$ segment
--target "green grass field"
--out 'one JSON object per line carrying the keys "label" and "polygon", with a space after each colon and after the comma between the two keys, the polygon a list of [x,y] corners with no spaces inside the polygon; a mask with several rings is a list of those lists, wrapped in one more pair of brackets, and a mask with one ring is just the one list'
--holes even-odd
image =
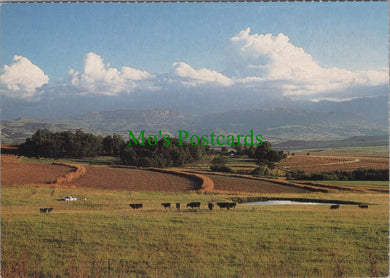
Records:
{"label": "green grass field", "polygon": [[[236,209],[224,210],[217,208],[210,212],[207,208],[207,203],[227,200],[234,195],[223,195],[187,193],[144,193],[70,188],[25,186],[27,187],[2,187],[1,198],[2,206],[1,271],[3,277],[135,277],[243,277],[297,276],[312,277],[342,277],[388,276],[389,216],[388,194],[361,194],[343,193],[322,195],[318,193],[302,194],[271,194],[266,196],[322,198],[349,200],[374,204],[365,209],[349,205],[341,206],[339,210],[329,210],[328,206],[319,205],[279,206],[251,206],[240,204]],[[183,208],[180,212],[173,208],[164,210],[159,203],[166,202],[179,202],[183,204],[192,201],[202,201],[202,211]],[[63,202],[55,200],[70,195],[80,198],[77,202]],[[144,210],[131,210],[128,203],[144,203]],[[54,211],[49,214],[39,214],[40,207],[53,207]],[[88,198],[86,202],[82,201],[84,197]]]}

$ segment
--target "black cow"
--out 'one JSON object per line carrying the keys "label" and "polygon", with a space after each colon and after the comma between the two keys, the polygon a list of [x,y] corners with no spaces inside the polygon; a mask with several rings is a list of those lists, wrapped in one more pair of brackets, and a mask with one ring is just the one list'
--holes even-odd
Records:
{"label": "black cow", "polygon": [[186,207],[197,208],[201,209],[200,208],[200,202],[191,202],[189,203],[188,203]]}
{"label": "black cow", "polygon": [[181,207],[181,204],[180,203],[176,203],[176,207],[179,211]]}
{"label": "black cow", "polygon": [[40,208],[40,213],[46,213],[47,212],[47,208]]}
{"label": "black cow", "polygon": [[214,204],[210,203],[208,203],[208,207],[210,211],[212,211],[214,206]]}
{"label": "black cow", "polygon": [[225,208],[227,209],[234,208],[236,207],[236,203],[228,202],[220,202],[216,204],[221,208]]}
{"label": "black cow", "polygon": [[330,209],[339,209],[340,206],[338,205],[332,205],[331,204]]}
{"label": "black cow", "polygon": [[143,204],[129,204],[129,206],[133,209],[139,209],[143,207]]}
{"label": "black cow", "polygon": [[368,205],[360,204],[357,206],[360,208],[368,208]]}
{"label": "black cow", "polygon": [[40,213],[50,213],[53,209],[54,208],[40,208]]}
{"label": "black cow", "polygon": [[161,205],[165,208],[170,208],[171,206],[171,204],[169,203],[162,203]]}
{"label": "black cow", "polygon": [[218,202],[217,204],[221,210],[221,208],[227,208],[227,206],[228,206],[226,202]]}

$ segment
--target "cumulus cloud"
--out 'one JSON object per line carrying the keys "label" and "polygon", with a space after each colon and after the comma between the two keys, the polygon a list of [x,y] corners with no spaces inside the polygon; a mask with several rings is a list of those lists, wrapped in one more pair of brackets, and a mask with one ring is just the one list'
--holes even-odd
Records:
{"label": "cumulus cloud", "polygon": [[199,69],[197,70],[193,68],[189,65],[183,62],[173,62],[174,71],[173,76],[177,81],[186,86],[192,87],[200,85],[219,86],[228,86],[233,85],[233,81],[229,78],[219,72],[204,68]]}
{"label": "cumulus cloud", "polygon": [[72,69],[69,70],[69,83],[82,93],[89,93],[101,95],[117,95],[122,92],[130,93],[138,84],[137,82],[153,78],[153,76],[147,72],[128,67],[123,67],[119,70],[110,66],[109,64],[104,64],[102,57],[90,51],[85,57],[84,62],[84,68],[81,73]]}
{"label": "cumulus cloud", "polygon": [[35,65],[28,59],[22,56],[16,55],[13,57],[13,61],[11,65],[4,65],[2,72],[0,76],[0,82],[1,86],[0,89],[2,94],[12,97],[21,98],[30,98],[35,96],[43,92],[40,88],[49,82],[49,78],[42,69]]}
{"label": "cumulus cloud", "polygon": [[377,86],[388,82],[388,75],[386,70],[382,71],[371,70],[367,71],[352,72],[348,70],[335,67],[331,68],[323,68],[315,61],[311,55],[307,53],[301,48],[294,45],[290,42],[289,37],[281,33],[276,36],[269,34],[250,34],[250,28],[247,28],[231,38],[231,41],[233,49],[231,66],[240,70],[236,74],[234,81],[239,84],[256,85],[260,85],[264,82],[275,81],[280,81],[275,83],[283,89],[284,95],[311,95],[320,93],[326,91],[344,89],[353,86]]}

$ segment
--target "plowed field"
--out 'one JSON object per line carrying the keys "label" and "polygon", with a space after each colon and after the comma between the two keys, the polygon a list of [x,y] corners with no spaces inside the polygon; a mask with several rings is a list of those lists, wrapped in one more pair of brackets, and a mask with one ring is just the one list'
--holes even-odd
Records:
{"label": "plowed field", "polygon": [[380,157],[376,158],[370,157],[342,155],[334,155],[330,156],[326,155],[308,155],[298,154],[286,159],[282,160],[279,165],[282,169],[295,171],[300,170],[307,172],[322,172],[339,170],[348,171],[352,171],[361,168],[388,169],[389,165],[389,159]]}
{"label": "plowed field", "polygon": [[168,174],[144,170],[132,169],[111,168],[103,166],[86,166],[87,174],[71,182],[71,184],[78,187],[102,189],[127,190],[134,191],[144,191],[167,192],[183,192],[195,189],[197,183],[187,178],[179,176]]}
{"label": "plowed field", "polygon": [[238,192],[245,192],[268,193],[305,193],[310,191],[294,187],[286,186],[264,181],[247,179],[243,178],[228,177],[215,175],[208,175],[214,182],[214,189],[216,190]]}
{"label": "plowed field", "polygon": [[39,183],[50,183],[54,181],[57,177],[64,175],[72,171],[70,167],[58,165],[54,165],[46,163],[32,162],[20,162],[13,156],[2,155],[1,160],[1,186],[14,185],[36,184]]}

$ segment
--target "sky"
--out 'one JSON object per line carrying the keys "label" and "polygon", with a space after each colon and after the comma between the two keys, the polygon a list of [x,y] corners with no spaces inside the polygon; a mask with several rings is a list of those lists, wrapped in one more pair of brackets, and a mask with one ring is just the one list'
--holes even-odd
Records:
{"label": "sky", "polygon": [[280,95],[297,99],[318,100],[323,99],[344,100],[376,94],[388,94],[377,88],[388,88],[388,13],[387,2],[335,2],[249,3],[237,2],[233,3],[129,3],[123,4],[101,3],[45,4],[4,4],[0,6],[0,91],[3,107],[8,101],[30,103],[61,97],[68,99],[83,96],[129,98],[134,94],[179,91],[189,95],[199,90],[209,90],[222,95],[225,88],[231,91],[255,90],[259,92],[272,91]]}

